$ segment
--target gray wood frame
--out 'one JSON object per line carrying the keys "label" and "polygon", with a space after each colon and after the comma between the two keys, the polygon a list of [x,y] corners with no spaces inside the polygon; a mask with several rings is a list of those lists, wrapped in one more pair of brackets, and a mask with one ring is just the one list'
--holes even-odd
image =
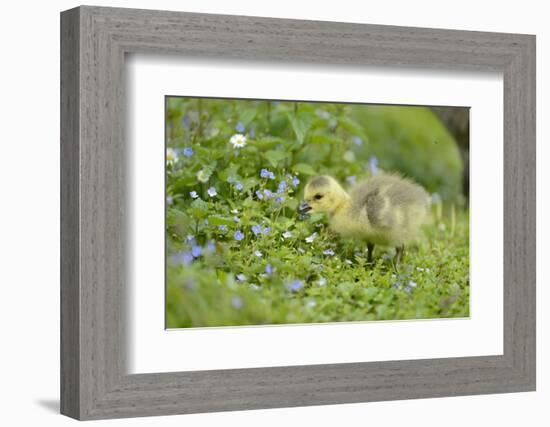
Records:
{"label": "gray wood frame", "polygon": [[[84,6],[61,13],[61,412],[78,420],[299,406],[535,390],[535,36],[356,24],[93,7]],[[192,56],[255,59],[326,64],[411,66],[455,70],[488,70],[504,73],[504,355],[494,356],[397,361],[128,375],[125,369],[125,305],[126,265],[124,101],[124,63],[125,53],[163,53]]]}

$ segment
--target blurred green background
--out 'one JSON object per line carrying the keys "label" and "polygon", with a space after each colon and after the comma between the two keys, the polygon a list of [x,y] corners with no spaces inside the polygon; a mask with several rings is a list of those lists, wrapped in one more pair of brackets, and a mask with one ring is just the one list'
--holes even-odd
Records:
{"label": "blurred green background", "polygon": [[[166,104],[167,166],[166,171],[167,327],[211,326],[467,316],[469,312],[468,212],[465,208],[468,194],[467,165],[468,154],[467,109],[406,106],[368,105],[167,97]],[[379,248],[375,267],[366,266],[364,248],[356,242],[336,241],[327,236],[325,218],[316,215],[302,221],[295,214],[303,186],[309,177],[318,174],[331,174],[346,186],[384,171],[398,171],[423,185],[433,198],[433,220],[421,240],[398,269],[392,264],[391,253]]]}

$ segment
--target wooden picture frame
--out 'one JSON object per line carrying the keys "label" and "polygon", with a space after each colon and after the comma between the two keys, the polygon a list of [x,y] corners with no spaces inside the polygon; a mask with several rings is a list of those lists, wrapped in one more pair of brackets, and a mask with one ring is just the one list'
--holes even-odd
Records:
{"label": "wooden picture frame", "polygon": [[[525,391],[535,390],[535,36],[507,34],[262,18],[83,6],[61,13],[61,413],[81,420],[221,411]],[[503,72],[504,85],[504,355],[453,358],[145,374],[126,374],[125,280],[128,266],[126,259],[125,191],[124,62],[126,53],[153,53],[349,65],[380,65],[396,67],[420,67],[453,70],[483,70]]]}

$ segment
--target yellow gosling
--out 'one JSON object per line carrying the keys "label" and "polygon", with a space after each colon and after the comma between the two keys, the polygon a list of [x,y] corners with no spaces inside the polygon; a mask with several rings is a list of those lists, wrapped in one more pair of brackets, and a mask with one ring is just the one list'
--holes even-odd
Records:
{"label": "yellow gosling", "polygon": [[426,221],[430,201],[428,193],[419,185],[396,174],[383,174],[371,178],[352,187],[349,193],[331,176],[322,175],[312,178],[306,185],[304,192],[304,200],[299,208],[300,213],[315,212],[328,214],[330,229],[344,238],[351,238],[366,242],[368,251],[368,261],[372,262],[373,253],[375,245],[396,247],[396,264],[402,260],[405,244],[414,240],[418,235],[421,225]]}

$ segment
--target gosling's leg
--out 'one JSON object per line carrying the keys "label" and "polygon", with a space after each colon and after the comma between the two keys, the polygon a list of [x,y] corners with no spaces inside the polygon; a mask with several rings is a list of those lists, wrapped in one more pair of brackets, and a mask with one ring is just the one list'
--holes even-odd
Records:
{"label": "gosling's leg", "polygon": [[403,260],[405,248],[403,243],[403,245],[399,246],[396,247],[396,251],[395,260],[396,265],[397,265]]}
{"label": "gosling's leg", "polygon": [[367,243],[367,250],[368,252],[367,257],[367,261],[369,264],[373,262],[373,261],[374,243]]}

